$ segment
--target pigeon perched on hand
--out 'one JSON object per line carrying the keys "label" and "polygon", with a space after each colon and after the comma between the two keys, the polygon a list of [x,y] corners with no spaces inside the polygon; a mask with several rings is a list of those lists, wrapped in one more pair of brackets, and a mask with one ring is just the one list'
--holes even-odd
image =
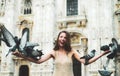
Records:
{"label": "pigeon perched on hand", "polygon": [[106,51],[110,49],[108,45],[104,45],[100,47],[100,50]]}
{"label": "pigeon perched on hand", "polygon": [[37,50],[33,49],[35,47],[28,46],[30,47],[26,47],[25,50],[27,52],[27,56],[31,57],[36,60],[39,60],[43,54],[42,50],[35,49]]}
{"label": "pigeon perched on hand", "polygon": [[80,58],[80,59],[84,59],[88,60],[94,57],[95,55],[96,50],[92,50],[90,53]]}
{"label": "pigeon perched on hand", "polygon": [[112,43],[109,44],[109,45],[111,49],[110,48],[111,53],[107,56],[107,58],[112,59],[116,56],[118,48],[118,43],[116,39],[112,38]]}

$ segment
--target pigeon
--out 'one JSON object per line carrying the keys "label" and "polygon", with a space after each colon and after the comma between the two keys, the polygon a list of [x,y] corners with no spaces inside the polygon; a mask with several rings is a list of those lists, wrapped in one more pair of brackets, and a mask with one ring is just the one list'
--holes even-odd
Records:
{"label": "pigeon", "polygon": [[10,52],[13,52],[17,49],[15,39],[13,38],[15,38],[8,30],[3,24],[0,24],[1,33],[3,38],[0,38],[0,40],[2,40],[9,48],[10,46],[8,53],[6,54],[6,58]]}
{"label": "pigeon", "polygon": [[34,58],[32,59],[39,60],[40,59],[42,55],[44,55],[42,51],[43,50],[37,50],[39,49],[34,50],[33,48],[35,48],[30,46],[26,48],[27,56]]}
{"label": "pigeon", "polygon": [[107,58],[112,59],[116,56],[118,49],[119,45],[118,47],[118,43],[116,39],[114,38],[112,38],[112,43],[109,44],[109,45],[111,49],[110,48],[111,53],[107,56]]}
{"label": "pigeon", "polygon": [[28,56],[33,58],[37,60],[43,55],[42,51],[37,49],[35,51],[34,47],[36,46],[40,46],[39,45],[38,43],[33,43],[29,41],[29,29],[25,28],[22,32],[24,32],[21,34],[23,34],[20,40],[19,48],[19,52],[20,52],[26,56]]}
{"label": "pigeon", "polygon": [[0,24],[0,30],[3,37],[4,38],[0,38],[0,40],[2,40],[9,48],[9,50],[7,54],[6,53],[6,58],[10,52],[12,52],[16,51],[17,48],[18,50],[18,51],[25,55],[25,56],[29,56],[35,59],[39,59],[43,54],[41,50],[36,49],[35,51],[34,47],[36,46],[40,46],[39,45],[38,43],[33,43],[29,41],[29,29],[27,28],[23,29],[22,33],[22,37],[20,38],[16,37],[18,36],[13,36],[6,28],[3,24]]}
{"label": "pigeon", "polygon": [[106,51],[110,49],[108,45],[104,45],[100,47],[100,50]]}
{"label": "pigeon", "polygon": [[104,70],[107,70],[110,60],[109,58],[108,58],[105,65],[103,65]]}
{"label": "pigeon", "polygon": [[90,59],[94,57],[95,55],[96,50],[92,50],[90,53],[80,58],[80,59],[84,59],[88,61]]}
{"label": "pigeon", "polygon": [[14,38],[16,45],[17,49],[19,49],[20,40],[16,35]]}
{"label": "pigeon", "polygon": [[19,47],[19,52],[20,52],[26,56],[27,54],[25,50],[24,49],[26,46],[26,42],[27,44],[29,31],[26,27],[23,31],[22,38],[21,36]]}
{"label": "pigeon", "polygon": [[114,38],[113,37],[111,41],[113,42],[109,44],[110,49],[111,53],[107,56],[107,60],[105,65],[103,65],[104,70],[107,70],[110,60],[114,58],[115,57],[117,52],[115,51],[117,51],[119,46],[118,47],[118,43],[116,39]]}
{"label": "pigeon", "polygon": [[30,47],[34,48],[35,46],[39,46],[39,44],[37,43],[33,43],[29,41],[29,36],[28,38],[29,34],[29,31],[26,27],[23,31],[23,34],[20,40],[19,49],[19,51],[26,55],[27,57],[27,51],[26,53],[25,48]]}
{"label": "pigeon", "polygon": [[98,72],[99,72],[101,76],[110,76],[113,72],[112,71],[104,70],[98,70]]}

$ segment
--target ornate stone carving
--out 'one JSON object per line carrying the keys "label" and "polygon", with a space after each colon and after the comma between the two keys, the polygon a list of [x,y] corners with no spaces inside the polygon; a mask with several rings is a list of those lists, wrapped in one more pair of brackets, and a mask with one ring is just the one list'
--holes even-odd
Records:
{"label": "ornate stone carving", "polygon": [[70,32],[71,36],[71,43],[74,44],[79,44],[80,42],[80,38],[81,34],[76,32]]}
{"label": "ornate stone carving", "polygon": [[4,16],[5,14],[6,1],[7,0],[1,0],[0,3],[0,16]]}
{"label": "ornate stone carving", "polygon": [[61,20],[57,21],[57,25],[58,29],[73,28],[71,27],[79,28],[86,27],[87,19],[84,19],[71,17],[70,18],[60,19]]}

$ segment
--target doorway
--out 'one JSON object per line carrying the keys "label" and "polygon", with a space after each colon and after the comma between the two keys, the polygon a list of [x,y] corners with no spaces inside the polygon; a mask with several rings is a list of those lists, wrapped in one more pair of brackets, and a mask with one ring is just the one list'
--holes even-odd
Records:
{"label": "doorway", "polygon": [[81,71],[81,63],[73,57],[73,70],[74,76],[82,76],[81,73],[82,69]]}
{"label": "doorway", "polygon": [[29,76],[29,69],[27,65],[21,65],[19,71],[19,76]]}

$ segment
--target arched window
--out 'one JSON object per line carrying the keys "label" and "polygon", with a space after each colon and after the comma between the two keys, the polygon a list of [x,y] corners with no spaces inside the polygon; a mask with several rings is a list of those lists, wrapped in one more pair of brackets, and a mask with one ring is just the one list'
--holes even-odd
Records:
{"label": "arched window", "polygon": [[24,0],[23,5],[24,3],[22,12],[24,15],[31,14],[32,14],[32,4],[31,0]]}
{"label": "arched window", "polygon": [[78,0],[67,0],[67,16],[76,15],[78,15]]}

